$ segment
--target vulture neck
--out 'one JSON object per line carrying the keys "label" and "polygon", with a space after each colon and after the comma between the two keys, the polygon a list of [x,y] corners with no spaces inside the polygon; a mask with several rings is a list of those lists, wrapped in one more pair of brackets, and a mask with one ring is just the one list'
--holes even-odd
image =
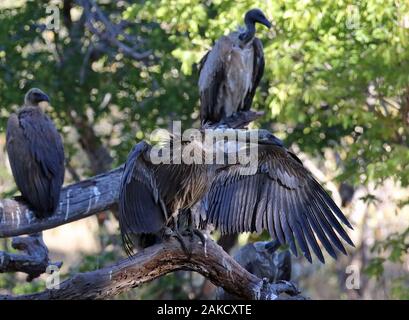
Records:
{"label": "vulture neck", "polygon": [[246,30],[244,34],[242,34],[241,38],[242,42],[246,44],[254,38],[256,30],[255,25],[255,21],[251,18],[247,18],[246,16],[245,20]]}
{"label": "vulture neck", "polygon": [[24,100],[24,105],[22,106],[29,107],[39,107],[39,103],[38,102],[34,102],[33,100],[28,97],[25,97]]}
{"label": "vulture neck", "polygon": [[31,102],[27,103],[24,103],[24,107],[32,108],[36,108],[37,109],[43,113],[46,113],[47,109],[46,111],[46,103],[38,103]]}
{"label": "vulture neck", "polygon": [[31,103],[24,103],[24,105],[22,106],[27,107],[33,107],[40,108],[40,104],[38,103],[33,103],[29,102]]}

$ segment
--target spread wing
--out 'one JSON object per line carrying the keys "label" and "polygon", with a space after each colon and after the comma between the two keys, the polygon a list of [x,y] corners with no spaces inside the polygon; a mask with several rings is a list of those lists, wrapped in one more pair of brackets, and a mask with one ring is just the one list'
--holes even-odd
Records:
{"label": "spread wing", "polygon": [[23,196],[34,208],[40,217],[49,215],[55,211],[59,201],[59,197],[64,178],[64,152],[62,140],[52,121],[45,115],[39,112],[26,112],[22,111],[18,116],[14,114],[9,118],[7,128],[7,149],[12,170],[16,183]]}
{"label": "spread wing", "polygon": [[250,92],[246,95],[243,106],[243,110],[250,110],[254,96],[255,96],[256,90],[259,84],[264,72],[265,63],[262,42],[256,36],[253,40],[254,60],[253,64],[252,87]]}
{"label": "spread wing", "polygon": [[336,259],[337,256],[333,246],[346,255],[345,249],[338,236],[341,236],[349,245],[354,245],[338,220],[352,228],[347,219],[331,198],[314,178],[309,171],[304,168],[301,162],[295,155],[278,145],[271,145],[261,147],[257,172],[253,175],[240,175],[240,165],[231,166],[219,172],[213,183],[206,200],[207,220],[212,223],[223,233],[227,233],[268,230],[272,238],[277,239],[282,244],[289,244],[293,253],[297,256],[296,241],[306,258],[311,261],[310,247],[320,260],[325,261],[317,241],[317,237],[330,255]]}
{"label": "spread wing", "polygon": [[134,243],[134,236],[138,234],[156,233],[164,226],[166,219],[166,212],[157,186],[153,167],[151,163],[145,159],[146,156],[151,149],[150,145],[142,141],[135,146],[130,153],[126,162],[121,182],[119,200],[119,220],[122,237],[126,251],[130,256],[133,251]]}
{"label": "spread wing", "polygon": [[232,48],[232,44],[228,37],[222,37],[216,42],[214,46],[202,59],[199,64],[199,91],[201,108],[200,111],[201,123],[203,124],[207,122],[217,122],[221,120],[223,110],[217,110],[217,104],[220,90],[226,77],[226,71],[225,60]]}

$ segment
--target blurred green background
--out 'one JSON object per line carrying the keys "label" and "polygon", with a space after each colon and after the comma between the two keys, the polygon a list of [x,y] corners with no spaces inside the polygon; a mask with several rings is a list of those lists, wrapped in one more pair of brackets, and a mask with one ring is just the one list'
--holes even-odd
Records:
{"label": "blurred green background", "polygon": [[[0,4],[0,142],[0,191],[5,198],[17,193],[4,149],[4,130],[8,116],[22,104],[25,91],[34,86],[41,88],[51,97],[51,115],[64,138],[67,164],[66,184],[106,171],[123,163],[131,147],[157,127],[168,128],[173,120],[182,120],[183,128],[198,127],[197,63],[218,37],[234,30],[243,23],[244,12],[253,7],[260,7],[273,22],[273,29],[258,28],[258,36],[264,44],[266,68],[252,108],[266,111],[266,116],[254,125],[271,130],[296,152],[338,203],[343,202],[343,210],[356,228],[349,233],[357,246],[349,250],[350,255],[335,262],[326,257],[327,265],[310,264],[302,258],[294,259],[293,279],[298,282],[304,293],[314,298],[357,299],[409,299],[409,2],[405,0],[322,1],[270,0],[207,0],[153,0],[149,1],[93,0],[60,0],[50,1],[2,0]],[[76,272],[95,269],[123,257],[115,218],[109,212],[44,233],[46,242],[55,257],[65,260],[64,277]],[[128,293],[121,298],[213,298],[215,288],[196,274],[177,272]],[[33,292],[45,287],[41,278],[28,285],[20,274],[0,275],[0,292]],[[348,290],[345,286],[346,270],[352,264],[360,269],[360,289]],[[237,244],[260,238],[254,235],[241,235]],[[11,249],[8,239],[0,241],[0,249]],[[55,11],[59,19],[50,19]]]}

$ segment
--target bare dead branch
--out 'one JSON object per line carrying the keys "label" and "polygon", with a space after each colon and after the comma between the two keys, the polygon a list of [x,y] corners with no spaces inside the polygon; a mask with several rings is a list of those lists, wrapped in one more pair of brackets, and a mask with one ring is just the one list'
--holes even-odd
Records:
{"label": "bare dead branch", "polygon": [[29,234],[56,227],[60,225],[81,219],[111,208],[114,205],[116,205],[118,199],[119,187],[123,167],[119,167],[113,170],[91,178],[65,187],[62,191],[60,198],[60,204],[55,214],[48,218],[44,219],[37,219],[34,214],[25,203],[21,200],[6,199],[0,200],[0,238]]}
{"label": "bare dead branch", "polygon": [[[89,31],[96,36],[101,42],[105,42],[111,46],[116,47],[118,51],[138,61],[145,60],[152,54],[152,50],[147,50],[142,52],[138,52],[141,43],[138,39],[126,33],[123,29],[129,24],[121,22],[116,24],[110,20],[93,0],[81,0],[80,3],[83,7],[86,20],[85,24]],[[122,41],[118,39],[125,39]]]}
{"label": "bare dead branch", "polygon": [[179,242],[172,239],[148,248],[138,253],[131,259],[125,259],[112,266],[90,272],[78,274],[60,284],[60,289],[49,289],[39,293],[19,296],[3,295],[0,299],[105,299],[119,294],[174,271],[181,270],[188,270],[198,272],[223,289],[244,299],[254,299],[269,300],[286,299],[282,296],[283,292],[293,296],[293,299],[302,299],[296,287],[290,283],[286,282],[270,284],[249,273],[244,269],[218,245],[208,238],[206,253],[202,244],[195,238],[193,242],[190,237],[186,237],[185,242],[191,244],[191,256],[187,256],[181,248]]}
{"label": "bare dead branch", "polygon": [[31,281],[47,271],[48,266],[53,265],[60,268],[63,262],[51,263],[48,257],[48,250],[42,238],[42,234],[38,233],[30,236],[13,238],[12,247],[22,252],[22,254],[16,254],[4,252],[0,252],[0,273],[7,272],[25,272],[28,276],[26,281]]}

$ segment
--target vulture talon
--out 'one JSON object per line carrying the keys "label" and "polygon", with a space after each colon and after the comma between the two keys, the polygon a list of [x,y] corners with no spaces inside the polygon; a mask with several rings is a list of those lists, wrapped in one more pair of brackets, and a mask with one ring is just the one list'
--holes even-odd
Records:
{"label": "vulture talon", "polygon": [[291,282],[284,280],[280,280],[273,284],[278,294],[285,293],[291,296],[294,296],[299,294],[300,292],[297,287],[296,285]]}
{"label": "vulture talon", "polygon": [[202,243],[205,254],[206,257],[207,255],[207,242],[206,235],[202,233],[199,229],[192,228],[188,228],[188,229],[184,231],[184,235],[185,234],[190,237],[192,242],[193,242],[195,234],[198,238],[199,238],[201,243]]}
{"label": "vulture talon", "polygon": [[167,226],[164,230],[164,235],[169,238],[172,237],[176,239],[179,242],[184,253],[189,257],[191,256],[192,252],[188,247],[183,237],[180,232],[176,229],[172,229],[168,227]]}
{"label": "vulture talon", "polygon": [[183,237],[183,236],[178,229],[178,225],[177,216],[173,215],[171,217],[167,219],[166,224],[166,226],[163,231],[163,235],[168,238],[172,237],[176,239],[180,244],[182,248],[182,249],[187,256],[191,256],[191,250],[189,250]]}
{"label": "vulture talon", "polygon": [[281,245],[279,241],[277,240],[273,240],[265,244],[265,249],[266,249],[272,254],[277,251],[277,250]]}
{"label": "vulture talon", "polygon": [[193,229],[193,234],[197,235],[199,238],[203,246],[204,252],[205,252],[205,256],[207,256],[207,240],[205,234],[204,234],[198,229]]}
{"label": "vulture talon", "polygon": [[193,226],[192,216],[190,214],[189,216],[187,225],[187,229],[183,233],[190,237],[192,242],[193,242],[195,234],[198,238],[199,238],[203,246],[204,250],[205,256],[207,256],[207,240],[205,235],[198,229]]}

